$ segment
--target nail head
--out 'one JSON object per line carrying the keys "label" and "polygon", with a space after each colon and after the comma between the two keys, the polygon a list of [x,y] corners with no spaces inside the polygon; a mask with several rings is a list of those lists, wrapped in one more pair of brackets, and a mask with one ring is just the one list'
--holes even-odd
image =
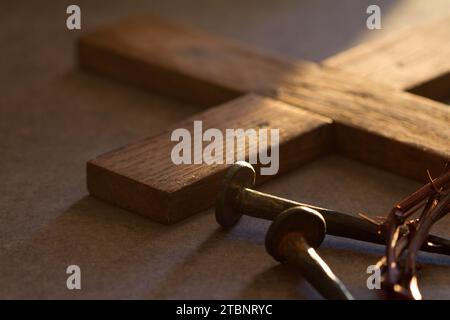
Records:
{"label": "nail head", "polygon": [[242,214],[237,210],[234,207],[239,190],[243,188],[252,188],[255,183],[255,176],[256,176],[254,168],[248,163],[244,161],[238,161],[230,167],[226,174],[217,198],[215,210],[216,220],[222,227],[227,228],[232,226],[241,218]]}
{"label": "nail head", "polygon": [[324,218],[320,213],[313,209],[301,206],[297,206],[283,211],[274,221],[267,232],[265,244],[267,252],[276,260],[281,262],[285,260],[280,250],[280,246],[285,236],[291,233],[300,233],[310,247],[317,248],[321,244],[324,239],[326,231],[326,224]]}

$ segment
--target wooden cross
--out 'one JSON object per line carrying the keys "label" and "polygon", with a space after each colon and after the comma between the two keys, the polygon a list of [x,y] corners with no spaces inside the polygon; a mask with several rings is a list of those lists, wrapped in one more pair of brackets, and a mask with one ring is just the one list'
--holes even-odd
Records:
{"label": "wooden cross", "polygon": [[280,173],[289,171],[330,152],[336,152],[357,160],[418,180],[427,180],[427,168],[434,174],[441,172],[444,162],[450,158],[450,107],[419,95],[439,100],[447,98],[450,91],[450,17],[393,35],[388,38],[351,49],[318,64],[302,61],[294,61],[268,54],[242,44],[218,38],[199,31],[175,25],[153,17],[133,18],[83,36],[78,43],[80,66],[174,97],[211,108],[173,126],[161,133],[100,156],[87,163],[87,183],[90,194],[126,209],[145,215],[159,222],[168,224],[176,222],[212,205],[227,165],[174,165],[170,157],[172,145],[170,134],[174,128],[192,128],[192,120],[203,120],[204,127],[225,128],[250,128],[262,125],[280,129]]}

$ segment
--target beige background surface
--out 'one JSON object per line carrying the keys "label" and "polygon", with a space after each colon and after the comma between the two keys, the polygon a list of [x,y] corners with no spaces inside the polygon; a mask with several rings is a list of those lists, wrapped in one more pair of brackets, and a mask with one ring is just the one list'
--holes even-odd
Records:
{"label": "beige background surface", "polygon": [[[75,40],[81,33],[65,29],[65,7],[76,2],[44,1],[33,3],[24,1],[3,2],[0,11],[0,157],[0,298],[320,298],[294,269],[276,264],[265,252],[263,244],[267,222],[246,218],[229,233],[219,229],[210,210],[171,227],[158,225],[144,218],[89,197],[85,185],[85,162],[97,155],[158,131],[165,126],[201,109],[78,70],[74,54]],[[77,1],[82,10],[82,33],[132,13],[148,12],[200,27],[213,33],[230,37],[293,57],[317,61],[354,45],[449,11],[450,1],[403,1],[276,1],[211,1],[179,1]],[[394,203],[418,187],[417,183],[338,156],[328,156],[265,185],[261,190],[301,201],[355,213],[363,212],[383,216]],[[357,298],[371,298],[374,294],[365,288],[367,266],[374,263],[382,252],[382,247],[328,236],[319,252]],[[450,259],[438,255],[424,254],[419,258],[422,265],[420,284],[426,298],[450,298]],[[365,8],[372,3],[381,4],[383,14],[383,31],[369,31],[365,27]],[[67,291],[65,269],[70,264],[78,264],[82,270],[82,291]],[[449,236],[450,219],[446,218],[434,231]]]}

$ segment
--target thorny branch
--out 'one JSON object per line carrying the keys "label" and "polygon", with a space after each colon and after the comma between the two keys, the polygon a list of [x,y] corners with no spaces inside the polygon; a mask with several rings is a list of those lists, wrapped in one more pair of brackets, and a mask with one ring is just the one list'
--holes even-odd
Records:
{"label": "thorny branch", "polygon": [[[395,206],[384,220],[379,226],[385,230],[387,237],[385,256],[377,263],[383,274],[382,284],[385,291],[389,297],[404,299],[421,299],[422,297],[417,284],[416,265],[416,259],[417,253],[429,234],[431,227],[439,220],[450,212],[450,162],[448,162],[444,173],[440,176],[434,179],[429,175],[431,181],[425,185]],[[409,218],[420,211],[421,210],[419,217],[415,219]]]}

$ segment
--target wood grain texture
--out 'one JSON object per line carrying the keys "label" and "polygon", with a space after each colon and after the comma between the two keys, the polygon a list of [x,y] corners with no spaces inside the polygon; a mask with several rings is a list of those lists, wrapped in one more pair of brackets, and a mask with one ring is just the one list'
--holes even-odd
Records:
{"label": "wood grain texture", "polygon": [[417,180],[424,181],[428,180],[426,170],[429,169],[435,175],[441,172],[447,159],[450,159],[450,110],[447,106],[431,100],[405,92],[398,91],[335,69],[324,68],[322,72],[312,72],[278,88],[275,97],[290,104],[330,117],[337,123],[337,150],[350,157]]}
{"label": "wood grain texture", "polygon": [[[133,83],[163,94],[172,96],[188,102],[206,106],[216,105],[227,101],[247,92],[248,88],[261,89],[267,79],[267,73],[272,73],[275,78],[282,73],[279,68],[289,72],[289,65],[270,63],[265,56],[256,53],[249,56],[254,51],[245,49],[241,44],[228,42],[197,30],[176,25],[155,17],[132,17],[120,23],[99,30],[81,37],[78,44],[79,63],[82,67],[97,71],[114,78]],[[243,61],[252,72],[248,73],[242,69]],[[245,62],[241,59],[242,53],[248,57]],[[211,79],[221,79],[219,84]],[[278,83],[279,79],[274,78],[273,82]],[[267,88],[273,88],[269,83]]]}
{"label": "wood grain texture", "polygon": [[340,53],[324,61],[325,65],[339,68],[398,89],[404,90],[435,99],[448,99],[450,95],[450,15],[421,25],[415,25],[406,29],[374,41],[367,42]]}
{"label": "wood grain texture", "polygon": [[438,173],[446,159],[450,158],[450,111],[447,106],[367,79],[334,67],[320,66],[307,62],[289,60],[229,41],[210,36],[201,32],[176,26],[154,18],[134,18],[83,37],[80,41],[79,52],[81,65],[121,79],[127,80],[161,92],[197,103],[220,102],[239,93],[253,92],[282,100],[303,109],[323,115],[337,121],[337,149],[347,155],[405,176],[420,180],[426,179],[426,168]]}
{"label": "wood grain texture", "polygon": [[[186,128],[192,132],[194,120],[203,120],[203,130],[210,128],[217,128],[223,131],[227,128],[280,128],[280,173],[293,169],[330,151],[333,129],[331,120],[299,109],[274,100],[253,95],[247,95],[194,116],[171,127],[162,133],[96,158],[87,164],[87,180],[89,192],[99,198],[106,200],[119,206],[150,217],[159,222],[168,224],[176,222],[213,204],[221,181],[228,165],[224,164],[205,165],[201,164],[185,164],[175,165],[171,160],[171,151],[176,142],[172,142],[170,138],[173,130],[179,128]],[[270,176],[258,176],[257,182],[260,182]],[[246,154],[249,154],[247,145]]]}

